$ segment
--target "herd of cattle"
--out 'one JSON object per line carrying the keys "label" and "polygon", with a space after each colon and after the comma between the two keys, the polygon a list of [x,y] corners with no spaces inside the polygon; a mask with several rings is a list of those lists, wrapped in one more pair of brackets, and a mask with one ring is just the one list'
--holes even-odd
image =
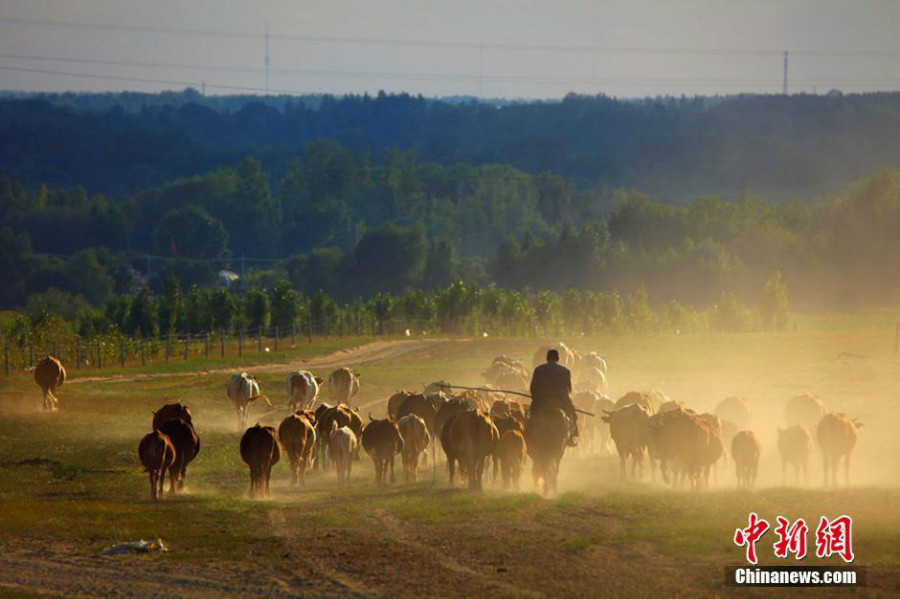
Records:
{"label": "herd of cattle", "polygon": [[[268,496],[272,467],[286,454],[294,487],[304,484],[307,469],[334,468],[339,486],[349,483],[353,463],[364,449],[374,462],[376,483],[395,482],[394,461],[399,454],[406,482],[416,480],[420,462],[430,459],[436,469],[439,451],[446,462],[450,485],[464,479],[471,490],[481,490],[485,475],[517,489],[528,457],[532,459],[535,484],[545,492],[555,491],[560,462],[567,448],[569,424],[562,409],[533,414],[518,398],[527,394],[530,375],[522,361],[501,355],[483,372],[485,387],[454,392],[452,386],[440,380],[419,391],[400,390],[387,400],[387,418],[363,417],[352,404],[360,388],[360,374],[347,367],[337,368],[327,379],[329,402],[318,401],[323,379],[305,371],[290,372],[286,380],[288,414],[277,427],[260,424],[248,427],[250,409],[258,399],[272,405],[253,377],[245,372],[234,374],[226,384],[226,395],[234,404],[240,429],[245,431],[240,441],[240,455],[250,470],[250,496]],[[733,396],[720,401],[713,413],[699,413],[658,391],[630,391],[614,402],[607,395],[607,362],[599,353],[580,353],[559,342],[553,346],[573,375],[573,402],[580,412],[581,443],[573,450],[582,453],[618,453],[622,478],[627,478],[627,460],[631,460],[631,478],[643,476],[644,461],[649,460],[652,479],[658,470],[665,484],[707,487],[717,464],[733,461],[740,489],[754,486],[763,444],[752,429],[753,411],[746,399]],[[788,399],[784,412],[786,427],[777,429],[784,483],[791,465],[795,479],[807,483],[807,465],[816,445],[822,456],[826,486],[835,485],[838,462],[844,460],[845,481],[849,483],[849,463],[861,423],[841,413],[828,412],[819,397],[805,393]],[[139,456],[150,477],[151,495],[155,500],[162,492],[168,471],[170,494],[182,489],[188,464],[199,454],[201,444],[193,425],[191,410],[182,403],[171,403],[153,413],[152,430],[139,443]],[[44,393],[44,410],[57,410],[56,390],[65,380],[65,369],[58,360],[48,355],[35,368],[35,378]],[[536,351],[533,366],[543,363],[549,346]]]}

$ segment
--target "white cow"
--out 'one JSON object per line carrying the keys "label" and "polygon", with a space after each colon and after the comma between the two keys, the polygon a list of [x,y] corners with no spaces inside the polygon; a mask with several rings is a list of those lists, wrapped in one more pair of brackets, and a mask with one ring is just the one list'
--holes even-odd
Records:
{"label": "white cow", "polygon": [[272,405],[268,398],[260,393],[259,385],[255,379],[245,371],[232,376],[226,386],[227,397],[232,400],[235,405],[237,412],[240,429],[245,429],[248,424],[250,407],[254,401],[261,398],[270,406]]}
{"label": "white cow", "polygon": [[360,385],[359,380],[360,374],[346,367],[341,367],[332,372],[328,381],[330,398],[337,403],[345,403],[349,405],[351,400],[359,391]]}
{"label": "white cow", "polygon": [[299,410],[309,410],[313,407],[319,391],[319,386],[323,382],[323,378],[317,377],[307,371],[292,371],[288,376],[286,382],[286,388],[288,399],[288,406],[293,413]]}

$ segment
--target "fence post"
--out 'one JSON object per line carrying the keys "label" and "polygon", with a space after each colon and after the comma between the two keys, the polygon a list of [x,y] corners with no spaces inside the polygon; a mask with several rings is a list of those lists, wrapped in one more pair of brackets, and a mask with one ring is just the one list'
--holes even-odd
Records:
{"label": "fence post", "polygon": [[10,376],[9,350],[8,340],[5,344],[4,351],[5,373],[7,377]]}
{"label": "fence post", "polygon": [[207,359],[209,358],[209,331],[206,331],[204,338],[204,358]]}
{"label": "fence post", "polygon": [[190,332],[188,332],[185,338],[185,342],[184,359],[187,360],[189,359],[190,340],[191,336]]}
{"label": "fence post", "polygon": [[142,336],[139,340],[139,348],[140,352],[141,364],[143,367],[146,363],[145,354],[144,344],[144,340]]}
{"label": "fence post", "polygon": [[294,322],[292,320],[291,327],[291,345],[293,348],[296,344],[296,326]]}
{"label": "fence post", "polygon": [[170,349],[170,337],[166,335],[165,344],[165,361],[167,362],[169,361]]}
{"label": "fence post", "polygon": [[243,332],[241,328],[238,333],[238,356],[242,358],[242,352]]}
{"label": "fence post", "polygon": [[29,349],[29,368],[34,368],[34,357],[35,353],[34,346],[30,344]]}
{"label": "fence post", "polygon": [[220,357],[223,358],[225,357],[225,349],[226,337],[224,329],[221,334],[220,341]]}
{"label": "fence post", "polygon": [[76,355],[75,357],[76,369],[80,369],[81,349],[81,343],[80,336],[76,336]]}
{"label": "fence post", "polygon": [[277,353],[279,346],[279,328],[276,324],[274,332],[274,349]]}
{"label": "fence post", "polygon": [[258,352],[262,352],[262,326],[261,326],[259,327],[258,328]]}
{"label": "fence post", "polygon": [[97,344],[97,367],[98,369],[102,369],[102,343],[100,339],[98,337]]}
{"label": "fence post", "polygon": [[125,363],[125,349],[124,342],[120,337],[119,343],[120,365],[122,367],[124,367]]}

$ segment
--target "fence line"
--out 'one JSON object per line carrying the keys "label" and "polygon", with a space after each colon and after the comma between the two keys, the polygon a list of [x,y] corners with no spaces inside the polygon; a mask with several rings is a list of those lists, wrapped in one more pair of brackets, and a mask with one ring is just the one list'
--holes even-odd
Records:
{"label": "fence line", "polygon": [[[300,326],[296,323],[290,324],[290,345],[281,336],[282,326],[258,327],[250,332],[243,327],[217,331],[185,332],[149,337],[133,337],[118,333],[84,336],[74,333],[44,334],[37,339],[27,338],[17,341],[6,335],[0,339],[3,345],[4,371],[7,377],[16,372],[32,369],[37,361],[49,354],[58,358],[69,368],[108,368],[116,365],[120,368],[142,367],[157,361],[210,359],[210,343],[219,345],[218,358],[236,357],[243,358],[245,353],[257,355],[288,351],[298,346],[298,338],[309,344],[315,339],[339,338],[347,336],[367,337],[388,336],[422,337],[438,334],[447,336],[534,336],[560,333],[558,329],[540,325],[534,318],[514,319],[499,319],[485,323],[477,318],[461,318],[438,324],[432,319],[396,318],[380,318],[373,316],[367,321],[359,313],[340,316],[328,321],[315,321],[308,319]],[[248,347],[244,342],[247,334],[256,336],[256,343]]]}

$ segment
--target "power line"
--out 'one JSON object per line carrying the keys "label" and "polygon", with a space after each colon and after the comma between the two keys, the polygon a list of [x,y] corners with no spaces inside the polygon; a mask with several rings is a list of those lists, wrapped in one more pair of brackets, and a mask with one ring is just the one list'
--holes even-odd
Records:
{"label": "power line", "polygon": [[[336,44],[388,46],[481,49],[570,53],[608,54],[669,55],[721,55],[744,56],[780,56],[784,50],[769,49],[698,47],[648,47],[499,43],[483,43],[479,41],[439,41],[415,39],[375,38],[278,34],[269,34],[271,40]],[[249,32],[129,25],[109,23],[92,23],[20,18],[0,18],[0,23],[35,26],[44,26],[139,33],[145,33],[255,40],[265,39],[265,34]],[[833,57],[837,56],[856,57],[876,57],[891,58],[900,57],[900,50],[843,50],[810,49],[792,51],[795,55]]]}
{"label": "power line", "polygon": [[[682,79],[668,78],[608,78],[533,76],[509,76],[495,75],[482,78],[495,83],[557,85],[562,84],[609,84],[652,85],[667,84],[698,87],[706,87],[718,85],[743,87],[760,86],[778,88],[779,82],[775,80]],[[236,91],[301,95],[309,93],[294,89],[258,87],[209,82],[205,80],[198,81],[98,74],[0,65],[0,70],[89,79],[193,87],[197,86]],[[370,72],[333,71],[290,69],[272,69],[272,71],[324,77],[337,77],[355,79],[402,79],[428,81],[480,81],[480,77],[473,75],[439,75],[412,73],[388,72],[382,73]],[[819,79],[798,81],[840,84],[845,87],[869,87],[886,84],[900,85],[900,81],[880,80],[847,80]],[[93,61],[61,60],[61,62],[114,63],[121,66],[144,66],[163,67],[158,64],[125,63],[121,61]],[[193,69],[203,69],[198,66],[174,65],[170,68]],[[258,71],[263,69],[248,67],[249,70]]]}

